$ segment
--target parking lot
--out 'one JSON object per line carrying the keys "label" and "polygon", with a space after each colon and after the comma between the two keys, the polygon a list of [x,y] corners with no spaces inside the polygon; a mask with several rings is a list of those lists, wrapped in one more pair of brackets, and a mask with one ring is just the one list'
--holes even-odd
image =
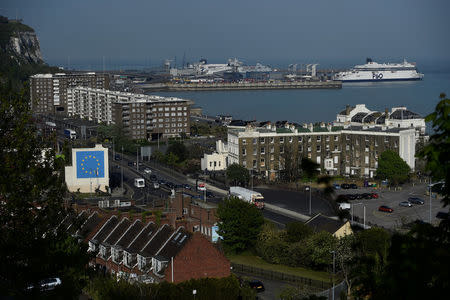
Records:
{"label": "parking lot", "polygon": [[[399,191],[384,189],[363,188],[353,189],[340,189],[336,191],[337,195],[347,194],[376,193],[379,195],[379,199],[357,199],[348,201],[353,206],[354,216],[359,217],[362,224],[364,213],[364,206],[366,209],[366,224],[374,224],[388,228],[398,228],[405,224],[412,222],[416,220],[429,221],[429,213],[430,209],[429,196],[426,194],[427,184],[421,184],[419,185],[405,187]],[[432,215],[432,222],[435,223],[439,221],[435,216],[439,211],[443,211],[440,199],[433,197],[431,203]],[[423,205],[415,204],[410,207],[403,207],[398,205],[401,201],[407,201],[409,197],[418,197],[425,201]],[[382,205],[386,205],[393,209],[392,213],[378,211],[378,208]]]}

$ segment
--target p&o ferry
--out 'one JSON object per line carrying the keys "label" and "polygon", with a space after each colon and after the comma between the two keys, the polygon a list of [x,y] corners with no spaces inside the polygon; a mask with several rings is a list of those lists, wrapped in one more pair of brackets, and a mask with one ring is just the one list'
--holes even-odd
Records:
{"label": "p&o ferry", "polygon": [[365,65],[357,65],[348,71],[340,72],[334,75],[334,80],[338,80],[344,82],[356,82],[391,81],[423,80],[424,74],[419,73],[415,63],[410,63],[405,60],[401,63],[385,63],[381,64],[373,61],[368,57]]}

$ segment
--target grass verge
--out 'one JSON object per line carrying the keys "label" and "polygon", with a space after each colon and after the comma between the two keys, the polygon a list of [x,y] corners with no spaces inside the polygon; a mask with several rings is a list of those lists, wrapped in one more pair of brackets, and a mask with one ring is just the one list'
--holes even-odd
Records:
{"label": "grass verge", "polygon": [[265,261],[261,258],[247,251],[240,254],[228,254],[227,257],[231,262],[238,264],[246,265],[268,270],[299,276],[316,280],[326,281],[330,281],[330,276],[327,272],[317,271],[312,270],[301,267],[291,267],[283,265],[277,264],[272,264]]}

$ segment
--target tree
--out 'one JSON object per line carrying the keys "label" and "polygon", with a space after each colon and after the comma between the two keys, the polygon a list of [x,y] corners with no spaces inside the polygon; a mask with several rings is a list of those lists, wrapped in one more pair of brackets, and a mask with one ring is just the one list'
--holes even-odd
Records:
{"label": "tree", "polygon": [[305,157],[303,157],[301,161],[301,165],[300,165],[302,172],[304,178],[309,179],[311,180],[315,178],[319,173],[318,169],[320,168],[320,165],[314,162],[310,159]]}
{"label": "tree", "polygon": [[230,197],[219,203],[217,211],[217,216],[220,221],[218,233],[222,236],[225,247],[234,252],[240,252],[254,246],[255,242],[264,222],[263,216],[260,210],[253,205],[247,202],[241,200],[236,197]]}
{"label": "tree", "polygon": [[302,222],[291,222],[286,225],[286,241],[290,243],[300,242],[301,241],[310,236],[313,232],[311,228]]}
{"label": "tree", "polygon": [[411,170],[407,163],[395,152],[391,150],[385,150],[380,156],[378,162],[377,177],[381,179],[388,179],[391,183],[397,184],[405,182],[409,179],[410,172]]}
{"label": "tree", "polygon": [[293,144],[286,144],[284,147],[284,151],[280,156],[280,160],[283,167],[283,173],[284,177],[287,181],[291,182],[295,180],[299,177],[300,173],[300,165],[298,151],[294,148]]}
{"label": "tree", "polygon": [[28,102],[22,93],[18,94],[11,89],[0,87],[0,160],[2,164],[0,175],[0,244],[0,296],[11,296],[15,298],[34,298],[39,296],[40,290],[26,288],[31,285],[38,286],[40,280],[55,277],[61,278],[63,284],[53,292],[60,298],[77,298],[84,284],[84,272],[89,259],[85,245],[79,245],[76,239],[71,237],[64,228],[58,226],[66,215],[70,213],[63,205],[65,186],[61,173],[55,167],[62,164],[51,150],[43,157],[42,152],[46,145],[38,138],[31,118]]}
{"label": "tree", "polygon": [[353,279],[354,274],[353,270],[355,267],[354,263],[354,259],[355,255],[353,249],[352,250],[355,239],[356,238],[352,235],[347,235],[338,239],[336,245],[335,255],[336,263],[338,268],[341,272],[343,276],[347,286],[347,296],[350,297],[354,277]]}
{"label": "tree", "polygon": [[247,185],[250,179],[249,172],[246,168],[243,167],[238,164],[232,164],[227,168],[226,173],[227,179],[232,183],[236,185],[236,184],[243,185]]}
{"label": "tree", "polygon": [[337,239],[330,233],[325,231],[322,231],[312,235],[307,239],[305,241],[307,249],[308,256],[310,260],[311,267],[318,269],[324,269],[330,266],[332,262],[332,257],[330,253],[335,249]]}
{"label": "tree", "polygon": [[445,180],[446,183],[444,187],[444,191],[442,201],[445,207],[450,204],[450,99],[446,98],[446,96],[443,92],[440,96],[441,101],[437,105],[434,112],[426,117],[426,122],[431,122],[434,133],[430,138],[429,142],[418,155],[421,158],[425,159],[427,163],[426,166],[426,170],[429,171],[434,181]]}
{"label": "tree", "polygon": [[174,154],[177,158],[177,163],[185,161],[188,157],[189,155],[188,151],[186,147],[183,142],[177,141],[176,141],[171,144],[170,144],[168,148],[167,147],[166,155],[169,155],[170,153]]}

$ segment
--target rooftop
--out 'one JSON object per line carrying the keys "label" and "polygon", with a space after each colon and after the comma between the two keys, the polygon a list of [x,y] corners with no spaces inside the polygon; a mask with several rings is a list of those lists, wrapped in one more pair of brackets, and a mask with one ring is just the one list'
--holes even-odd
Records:
{"label": "rooftop", "polygon": [[341,228],[345,223],[339,220],[336,220],[326,216],[322,215],[320,213],[305,222],[305,224],[312,228],[315,232],[325,231],[330,233],[333,234]]}

